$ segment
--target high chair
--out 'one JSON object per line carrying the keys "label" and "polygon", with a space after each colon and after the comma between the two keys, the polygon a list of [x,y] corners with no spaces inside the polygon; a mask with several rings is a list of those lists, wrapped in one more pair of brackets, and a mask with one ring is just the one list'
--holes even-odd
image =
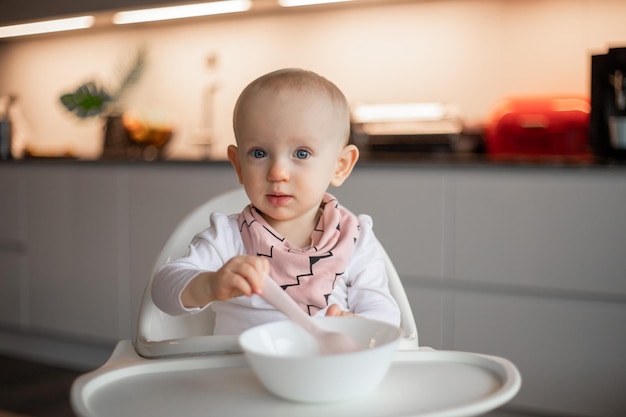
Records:
{"label": "high chair", "polygon": [[[139,314],[136,339],[134,345],[137,352],[143,357],[152,358],[182,355],[203,354],[213,352],[235,352],[240,350],[236,336],[222,336],[212,335],[214,316],[212,309],[207,308],[197,314],[175,317],[164,313],[154,305],[151,294],[152,278],[151,276],[145,288]],[[210,226],[210,213],[219,212],[228,214],[240,212],[249,201],[242,187],[217,196],[191,211],[177,226],[159,254],[153,269],[153,276],[156,269],[170,260],[184,256],[194,235]],[[385,253],[386,268],[388,274],[390,291],[400,308],[402,337],[399,349],[419,349],[417,329],[412,310],[401,281],[388,255]]]}
{"label": "high chair", "polygon": [[[521,377],[515,365],[503,358],[466,352],[442,351],[419,347],[416,325],[404,288],[389,258],[385,255],[391,293],[400,307],[402,339],[391,366],[381,387],[366,398],[349,402],[314,404],[304,404],[282,400],[273,396],[257,381],[238,345],[237,336],[212,336],[213,314],[210,307],[193,315],[173,317],[162,312],[153,304],[151,294],[152,277],[146,286],[139,314],[137,335],[134,341],[124,340],[119,342],[107,362],[102,367],[78,377],[71,387],[70,402],[77,417],[101,417],[131,415],[141,417],[199,416],[212,415],[252,416],[297,415],[303,417],[323,414],[362,417],[432,416],[443,417],[476,416],[494,409],[512,399],[520,389]],[[171,259],[184,255],[193,236],[209,226],[211,212],[237,213],[249,202],[242,188],[221,195],[198,207],[182,220],[164,246],[155,264],[155,268]]]}

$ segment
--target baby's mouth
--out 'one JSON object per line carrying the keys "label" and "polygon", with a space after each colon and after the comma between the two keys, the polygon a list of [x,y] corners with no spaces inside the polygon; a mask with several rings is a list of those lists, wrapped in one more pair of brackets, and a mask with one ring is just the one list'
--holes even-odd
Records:
{"label": "baby's mouth", "polygon": [[273,206],[282,206],[288,203],[291,198],[291,196],[284,194],[279,193],[275,193],[273,194],[268,194],[267,197],[269,203]]}

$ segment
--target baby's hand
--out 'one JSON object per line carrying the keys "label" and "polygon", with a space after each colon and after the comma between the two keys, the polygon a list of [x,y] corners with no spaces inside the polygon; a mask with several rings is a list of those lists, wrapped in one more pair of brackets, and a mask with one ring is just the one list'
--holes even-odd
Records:
{"label": "baby's hand", "polygon": [[337,304],[333,304],[328,307],[328,308],[325,315],[328,316],[350,316],[357,317],[357,315],[353,313],[348,311],[343,311]]}
{"label": "baby's hand", "polygon": [[181,301],[185,307],[191,308],[196,307],[203,307],[212,301],[225,300],[243,295],[249,296],[261,293],[263,287],[265,275],[269,272],[269,264],[267,259],[254,256],[237,256],[230,259],[219,271],[201,273],[187,285],[181,294]]}
{"label": "baby's hand", "polygon": [[267,259],[255,256],[251,256],[243,255],[232,258],[212,276],[209,282],[211,292],[213,300],[224,300],[243,295],[250,296],[254,294],[261,294],[264,282],[264,278],[269,272],[269,264]]}

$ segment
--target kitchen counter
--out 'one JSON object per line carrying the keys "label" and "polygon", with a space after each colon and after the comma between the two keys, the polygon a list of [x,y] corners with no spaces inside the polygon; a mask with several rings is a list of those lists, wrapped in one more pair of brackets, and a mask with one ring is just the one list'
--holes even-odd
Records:
{"label": "kitchen counter", "polygon": [[[558,157],[520,157],[505,159],[495,159],[483,154],[431,154],[397,153],[386,152],[374,155],[362,153],[357,164],[358,167],[377,167],[410,166],[450,168],[458,167],[469,168],[486,168],[490,167],[497,168],[580,169],[617,169],[626,168],[626,160],[621,159],[593,157],[582,159],[573,159]],[[5,161],[0,161],[0,164],[34,164],[38,163],[53,164],[61,164],[74,163],[79,165],[83,164],[112,165],[152,165],[175,166],[230,165],[229,160],[185,159],[170,159],[149,161],[139,160],[109,159],[79,159],[67,157],[28,157],[28,158]]]}

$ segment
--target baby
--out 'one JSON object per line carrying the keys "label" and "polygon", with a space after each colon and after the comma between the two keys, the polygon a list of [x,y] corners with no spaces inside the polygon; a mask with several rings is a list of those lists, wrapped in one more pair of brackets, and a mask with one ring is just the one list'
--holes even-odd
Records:
{"label": "baby", "polygon": [[236,144],[228,146],[228,156],[251,203],[238,214],[212,213],[211,227],[194,237],[187,256],[164,265],[156,271],[152,292],[154,302],[160,309],[172,315],[188,314],[211,306],[216,314],[215,334],[236,334],[261,323],[284,319],[283,315],[262,299],[264,276],[269,275],[310,315],[356,315],[400,325],[399,308],[389,291],[383,251],[373,232],[371,218],[366,215],[356,216],[343,207],[327,191],[330,185],[338,187],[347,179],[359,157],[358,148],[348,142],[350,126],[349,108],[345,97],[333,83],[315,73],[299,69],[282,69],[257,78],[243,90],[235,106],[233,121]]}

